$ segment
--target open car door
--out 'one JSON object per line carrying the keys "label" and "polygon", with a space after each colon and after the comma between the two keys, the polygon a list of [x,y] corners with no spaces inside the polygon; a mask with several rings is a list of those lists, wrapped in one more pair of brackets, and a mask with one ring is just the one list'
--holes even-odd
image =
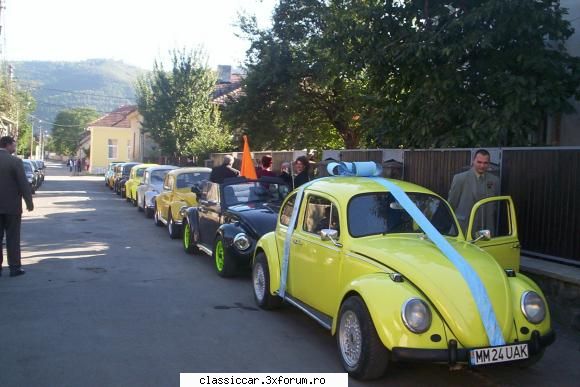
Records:
{"label": "open car door", "polygon": [[518,238],[515,208],[511,197],[507,196],[497,196],[480,200],[474,206],[471,211],[466,239],[491,254],[504,269],[512,269],[519,272],[520,262],[520,244]]}

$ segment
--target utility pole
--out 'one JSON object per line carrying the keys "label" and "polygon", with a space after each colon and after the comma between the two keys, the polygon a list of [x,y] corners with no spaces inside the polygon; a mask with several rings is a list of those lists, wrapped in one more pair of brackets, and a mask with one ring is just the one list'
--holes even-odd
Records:
{"label": "utility pole", "polygon": [[31,137],[30,150],[30,154],[29,159],[32,159],[33,155],[34,137],[34,124],[35,123],[31,122]]}

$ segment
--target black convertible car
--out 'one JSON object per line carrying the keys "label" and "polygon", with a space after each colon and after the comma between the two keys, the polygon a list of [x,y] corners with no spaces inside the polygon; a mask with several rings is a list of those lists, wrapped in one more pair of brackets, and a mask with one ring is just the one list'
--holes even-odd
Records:
{"label": "black convertible car", "polygon": [[266,233],[274,230],[281,203],[290,189],[282,179],[274,177],[263,177],[257,180],[251,180],[241,177],[227,179],[221,184],[206,181],[199,187],[191,188],[198,195],[198,205],[194,207],[184,208],[181,212],[183,220],[183,246],[186,252],[195,254],[201,251],[213,257],[218,275],[228,277],[235,275],[239,268],[249,267],[257,240]]}

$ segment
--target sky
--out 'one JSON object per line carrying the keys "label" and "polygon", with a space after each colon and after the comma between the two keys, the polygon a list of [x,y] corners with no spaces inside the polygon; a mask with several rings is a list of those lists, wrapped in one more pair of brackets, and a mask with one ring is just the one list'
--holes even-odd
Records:
{"label": "sky", "polygon": [[236,26],[238,12],[255,15],[261,27],[269,26],[271,15],[277,0],[0,0],[6,8],[2,12],[2,27],[3,58],[9,61],[32,60],[65,61],[77,61],[96,58],[114,59],[146,69],[151,69],[156,59],[167,60],[169,51],[174,49],[203,47],[207,54],[209,67],[216,68],[218,64],[237,66],[242,63],[249,45],[248,41],[235,36],[239,30]]}

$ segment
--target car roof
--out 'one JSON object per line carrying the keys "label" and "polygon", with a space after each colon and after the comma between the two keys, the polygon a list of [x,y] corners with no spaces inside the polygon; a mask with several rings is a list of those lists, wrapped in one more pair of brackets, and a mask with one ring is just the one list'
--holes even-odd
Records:
{"label": "car roof", "polygon": [[180,168],[178,166],[168,165],[154,165],[147,168],[147,171],[151,171],[149,172],[160,170],[172,170]]}
{"label": "car roof", "polygon": [[[350,198],[353,196],[364,193],[383,192],[389,191],[383,185],[371,178],[365,177],[338,176],[317,179],[312,181],[306,190],[330,193],[337,198],[342,197]],[[419,185],[399,180],[391,179],[385,179],[395,184],[405,192],[414,192],[430,194],[437,196],[435,193]]]}
{"label": "car roof", "polygon": [[182,168],[178,168],[171,171],[167,174],[173,175],[177,175],[183,173],[200,172],[204,172],[211,173],[211,168],[201,167],[186,167]]}
{"label": "car roof", "polygon": [[157,165],[158,164],[146,163],[141,163],[143,164],[138,164],[132,167],[133,170],[133,168],[137,169],[146,168]]}

